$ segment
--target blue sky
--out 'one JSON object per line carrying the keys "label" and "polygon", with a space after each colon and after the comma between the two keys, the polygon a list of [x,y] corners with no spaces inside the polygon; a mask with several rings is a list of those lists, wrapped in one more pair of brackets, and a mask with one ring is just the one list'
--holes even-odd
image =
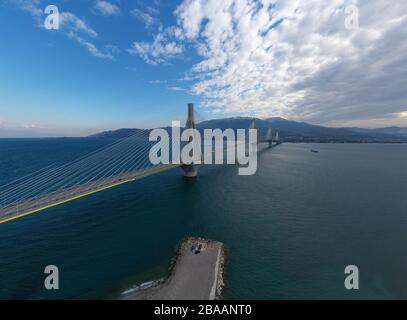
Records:
{"label": "blue sky", "polygon": [[[151,40],[151,31],[146,29],[142,22],[130,14],[125,14],[138,6],[128,3],[121,3],[121,15],[104,16],[94,11],[93,1],[53,1],[61,11],[73,12],[99,33],[97,39],[90,39],[94,44],[102,49],[107,45],[116,47],[113,59],[103,59],[89,53],[86,48],[63,34],[62,30],[47,30],[38,26],[31,13],[12,3],[4,4],[0,9],[0,19],[2,23],[0,30],[0,39],[8,46],[0,46],[0,120],[18,131],[18,127],[38,127],[38,131],[72,135],[122,127],[148,127],[166,123],[185,112],[187,102],[200,100],[177,88],[185,87],[185,81],[180,81],[185,70],[193,64],[193,55],[182,59],[175,59],[163,66],[157,67],[127,53],[125,48],[130,48],[133,41]],[[175,2],[166,1],[160,5],[160,20],[171,23],[174,18],[171,13],[175,7]]]}
{"label": "blue sky", "polygon": [[[341,0],[326,1],[264,0],[108,0],[62,0],[49,2],[45,0],[0,0],[0,40],[0,136],[20,136],[59,135],[80,136],[104,130],[125,127],[151,127],[169,124],[172,119],[184,117],[186,104],[193,101],[203,119],[236,115],[266,117],[276,116],[330,126],[381,127],[391,125],[407,126],[406,57],[407,22],[405,1],[395,1],[390,9],[385,1]],[[51,3],[57,5],[60,13],[60,30],[44,29],[44,8]],[[358,27],[350,31],[345,22],[349,6],[357,9]]]}

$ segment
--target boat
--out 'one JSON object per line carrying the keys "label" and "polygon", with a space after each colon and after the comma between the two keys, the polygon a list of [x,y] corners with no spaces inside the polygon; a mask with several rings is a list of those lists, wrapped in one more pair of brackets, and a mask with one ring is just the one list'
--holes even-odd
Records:
{"label": "boat", "polygon": [[314,153],[318,153],[320,151],[313,149],[309,150]]}

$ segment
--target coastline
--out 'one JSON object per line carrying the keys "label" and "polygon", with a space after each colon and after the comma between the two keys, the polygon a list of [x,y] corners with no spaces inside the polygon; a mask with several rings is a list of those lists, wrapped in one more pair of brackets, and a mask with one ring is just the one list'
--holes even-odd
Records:
{"label": "coastline", "polygon": [[[165,277],[158,280],[149,281],[124,291],[118,299],[125,300],[218,300],[222,299],[224,287],[224,279],[226,255],[224,244],[217,241],[196,237],[188,237],[178,243],[174,257],[171,259],[169,269]],[[200,245],[202,246],[202,250],[198,253],[190,248],[195,248]]]}

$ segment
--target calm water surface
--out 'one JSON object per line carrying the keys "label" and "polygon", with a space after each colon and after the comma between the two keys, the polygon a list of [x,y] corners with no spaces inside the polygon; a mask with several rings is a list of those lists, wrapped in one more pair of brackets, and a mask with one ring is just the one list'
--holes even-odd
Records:
{"label": "calm water surface", "polygon": [[[260,151],[258,173],[253,176],[238,176],[235,166],[203,166],[196,181],[187,181],[177,169],[122,186],[85,198],[0,226],[0,298],[34,299],[53,298],[93,298],[108,297],[124,290],[133,285],[161,277],[165,274],[178,241],[187,236],[202,236],[222,241],[227,244],[228,252],[225,299],[272,299],[327,298],[374,299],[407,298],[407,193],[407,145],[377,144],[284,144],[276,148]],[[0,140],[0,185],[51,163],[66,162],[103,146],[107,141],[79,139],[37,139],[33,140]],[[51,292],[44,290],[44,267],[51,264],[58,265],[60,272],[60,290]],[[344,267],[351,264],[358,265],[360,272],[360,290],[351,292],[344,289]],[[311,148],[318,149],[320,153],[310,153]]]}

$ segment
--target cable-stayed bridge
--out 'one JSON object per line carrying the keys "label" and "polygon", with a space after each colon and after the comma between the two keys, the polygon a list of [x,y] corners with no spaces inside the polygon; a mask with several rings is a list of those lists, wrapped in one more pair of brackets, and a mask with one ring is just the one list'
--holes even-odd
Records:
{"label": "cable-stayed bridge", "polygon": [[[199,160],[191,164],[180,164],[174,163],[153,165],[150,161],[149,156],[150,151],[156,148],[155,142],[149,141],[150,130],[140,130],[129,136],[66,164],[54,166],[49,166],[0,187],[0,224],[7,222],[63,204],[89,195],[177,167],[181,167],[184,171],[184,175],[188,177],[197,176]],[[272,137],[271,128],[264,137],[258,137],[258,143],[281,144],[280,140]],[[188,104],[188,117],[185,128],[195,129],[193,104]]]}

